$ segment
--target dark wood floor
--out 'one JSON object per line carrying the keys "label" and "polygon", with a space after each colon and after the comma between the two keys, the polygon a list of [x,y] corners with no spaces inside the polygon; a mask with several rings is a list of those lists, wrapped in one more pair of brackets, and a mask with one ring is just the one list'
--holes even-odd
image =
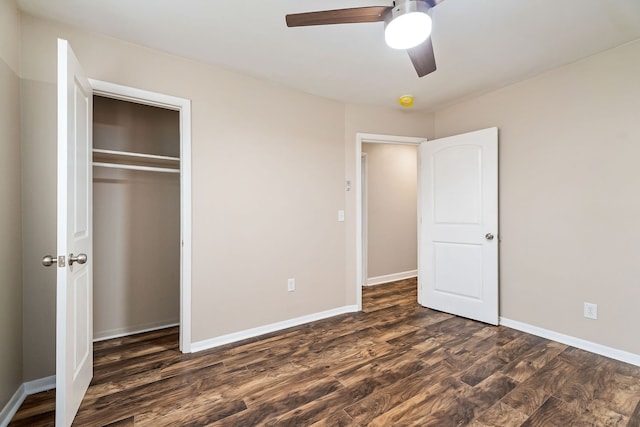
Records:
{"label": "dark wood floor", "polygon": [[[74,423],[79,426],[198,426],[209,425],[232,426],[274,425],[293,426],[476,426],[640,426],[640,368],[503,327],[494,327],[417,306],[415,280],[406,280],[363,290],[363,313],[344,315],[208,351],[183,356],[178,350],[176,328],[102,342],[95,344],[95,376]],[[27,398],[9,426],[52,426],[55,394],[47,391]]]}

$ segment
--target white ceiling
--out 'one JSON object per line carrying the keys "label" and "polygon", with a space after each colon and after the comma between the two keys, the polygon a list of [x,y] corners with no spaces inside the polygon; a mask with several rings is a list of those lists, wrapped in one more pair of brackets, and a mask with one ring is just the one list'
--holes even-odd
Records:
{"label": "white ceiling", "polygon": [[315,27],[287,28],[284,19],[285,14],[320,10],[391,4],[391,0],[255,0],[251,1],[187,0],[18,0],[19,7],[25,12],[82,27],[136,43],[200,61],[221,66],[317,95],[350,103],[379,105],[400,108],[395,101],[402,93],[415,95],[415,109],[431,110],[532,76],[544,71],[608,49],[640,37],[640,0],[447,0],[433,9],[433,41],[438,71],[419,79],[406,52],[390,49],[384,44],[383,23],[350,24]]}

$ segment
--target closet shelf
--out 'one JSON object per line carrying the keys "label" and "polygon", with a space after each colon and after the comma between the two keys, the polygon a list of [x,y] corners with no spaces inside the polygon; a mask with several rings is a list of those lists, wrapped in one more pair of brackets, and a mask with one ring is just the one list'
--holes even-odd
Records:
{"label": "closet shelf", "polygon": [[149,154],[123,151],[100,149],[93,149],[93,165],[99,167],[158,172],[163,172],[180,173],[180,158],[175,157]]}

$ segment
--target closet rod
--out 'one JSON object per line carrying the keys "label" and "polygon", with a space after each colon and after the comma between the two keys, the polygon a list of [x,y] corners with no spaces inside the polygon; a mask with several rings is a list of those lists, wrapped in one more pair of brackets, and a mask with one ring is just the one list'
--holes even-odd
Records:
{"label": "closet rod", "polygon": [[101,149],[95,149],[94,147],[93,152],[96,153],[114,155],[136,157],[154,159],[162,160],[175,161],[180,161],[179,157],[164,156],[130,152],[113,150]]}
{"label": "closet rod", "polygon": [[122,169],[134,170],[145,171],[162,172],[171,173],[180,173],[180,169],[168,168],[155,167],[143,166],[132,165],[122,164],[106,163],[100,162],[93,162],[93,166],[109,168]]}

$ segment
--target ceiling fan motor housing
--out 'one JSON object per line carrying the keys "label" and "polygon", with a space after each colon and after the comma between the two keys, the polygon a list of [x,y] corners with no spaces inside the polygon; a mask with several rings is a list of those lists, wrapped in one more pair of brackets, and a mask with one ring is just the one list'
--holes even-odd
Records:
{"label": "ceiling fan motor housing", "polygon": [[397,17],[406,14],[414,12],[419,12],[426,13],[430,8],[424,1],[420,0],[399,0],[394,2],[394,7],[389,11],[391,12],[386,14],[385,19],[385,25],[388,25],[388,23]]}
{"label": "ceiling fan motor housing", "polygon": [[430,35],[432,27],[432,23],[431,18],[427,12],[430,8],[423,0],[405,0],[395,3],[387,12],[384,17],[385,23],[385,40],[388,46],[395,49],[408,49],[417,46],[425,41]]}

